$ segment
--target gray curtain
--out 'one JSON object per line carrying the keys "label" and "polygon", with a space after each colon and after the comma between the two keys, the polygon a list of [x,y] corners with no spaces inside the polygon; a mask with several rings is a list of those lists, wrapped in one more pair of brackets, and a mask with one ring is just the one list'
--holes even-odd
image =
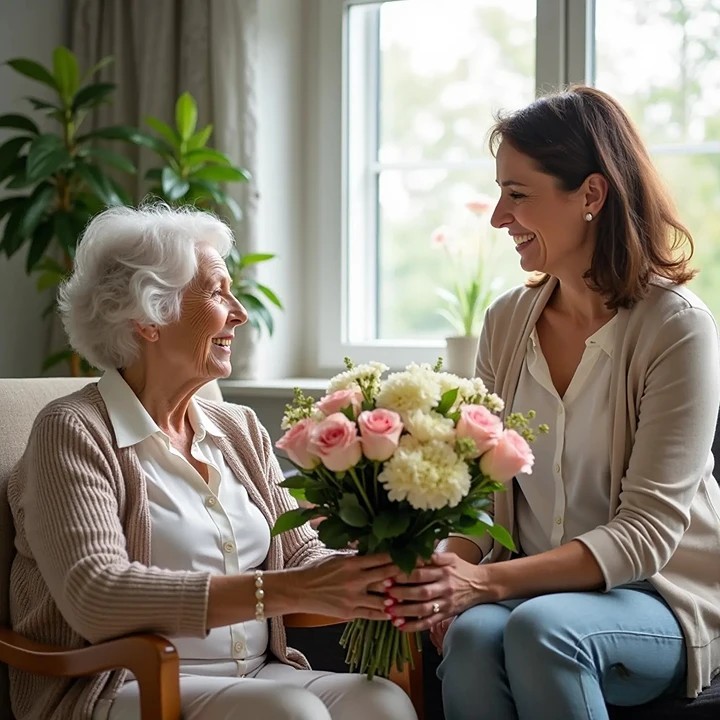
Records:
{"label": "gray curtain", "polygon": [[[257,251],[256,102],[258,0],[74,0],[71,4],[71,48],[77,55],[82,68],[89,68],[105,56],[112,55],[115,61],[101,70],[97,79],[117,84],[113,102],[98,109],[92,119],[93,125],[128,124],[148,129],[143,120],[150,114],[172,124],[176,98],[188,90],[198,102],[199,125],[213,124],[213,133],[210,144],[228,155],[233,163],[249,169],[254,180],[247,185],[235,185],[227,188],[243,210],[244,218],[234,230],[240,250],[246,252]],[[233,355],[234,375],[244,377],[252,376],[255,356],[253,334],[243,332],[235,344],[244,343]],[[146,189],[141,178],[153,161],[148,151],[127,147],[140,171],[131,189],[133,197],[142,197]]]}

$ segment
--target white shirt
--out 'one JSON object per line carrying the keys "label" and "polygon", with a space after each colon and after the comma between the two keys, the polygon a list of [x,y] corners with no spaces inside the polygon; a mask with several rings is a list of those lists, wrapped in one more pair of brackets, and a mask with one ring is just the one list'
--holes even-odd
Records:
{"label": "white shirt", "polygon": [[606,522],[609,513],[610,491],[610,432],[611,424],[609,396],[616,320],[615,316],[587,339],[581,360],[563,397],[559,396],[553,384],[535,329],[531,333],[512,408],[513,412],[526,412],[532,408],[537,411],[536,423],[546,423],[550,430],[548,434],[539,434],[532,445],[535,461],[532,474],[518,474],[517,481],[522,492],[517,495],[516,514],[520,550],[527,555],[533,555],[556,547]]}
{"label": "white shirt", "polygon": [[[266,557],[270,542],[270,530],[261,512],[250,500],[245,489],[228,468],[221,453],[211,438],[225,435],[191,399],[188,411],[189,420],[195,434],[191,450],[193,457],[208,466],[208,483],[204,480],[193,466],[170,444],[169,437],[160,429],[119,373],[114,370],[105,373],[98,383],[119,447],[134,447],[146,476],[151,524],[151,564],[165,569],[203,571],[218,575],[236,575],[260,566]],[[268,642],[268,623],[253,621],[211,629],[206,638],[171,637],[181,659],[181,667],[198,674],[245,675],[256,670],[265,662]]]}

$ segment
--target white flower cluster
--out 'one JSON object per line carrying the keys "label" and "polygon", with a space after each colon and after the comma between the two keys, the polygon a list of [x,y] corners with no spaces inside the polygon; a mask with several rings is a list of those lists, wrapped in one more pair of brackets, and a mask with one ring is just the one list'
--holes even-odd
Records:
{"label": "white flower cluster", "polygon": [[407,500],[413,508],[421,510],[433,510],[456,506],[470,490],[470,474],[467,463],[456,453],[452,445],[442,441],[436,440],[421,442],[410,435],[405,435],[401,439],[398,449],[386,463],[378,479],[387,489],[389,498],[394,501]]}
{"label": "white flower cluster", "polygon": [[377,362],[372,362],[358,365],[333,377],[329,382],[327,395],[339,390],[354,389],[361,389],[361,381],[371,385],[379,386],[381,375],[389,369],[387,365]]}
{"label": "white flower cluster", "polygon": [[443,391],[440,380],[441,374],[435,372],[429,364],[412,364],[408,365],[405,371],[393,373],[384,381],[376,398],[376,407],[394,410],[405,420],[411,411],[420,411],[426,413],[439,404]]}

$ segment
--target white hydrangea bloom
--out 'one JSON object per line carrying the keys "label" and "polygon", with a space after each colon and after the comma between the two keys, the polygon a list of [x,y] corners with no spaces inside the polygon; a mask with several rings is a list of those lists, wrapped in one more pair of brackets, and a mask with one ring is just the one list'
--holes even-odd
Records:
{"label": "white hydrangea bloom", "polygon": [[335,391],[349,389],[361,389],[358,380],[368,380],[377,385],[379,383],[381,375],[389,369],[388,365],[378,362],[372,362],[358,365],[349,370],[342,372],[330,379],[327,392],[328,395]]}
{"label": "white hydrangea bloom", "polygon": [[378,479],[386,487],[390,499],[394,501],[407,500],[412,507],[419,510],[432,510],[456,506],[470,490],[470,475],[467,464],[457,455],[452,446],[444,442],[435,440],[422,444],[412,437],[407,435],[402,438],[397,451],[386,463]]}
{"label": "white hydrangea bloom", "polygon": [[498,413],[502,412],[505,406],[503,400],[496,393],[486,394],[483,399],[482,404],[488,409],[493,412]]}
{"label": "white hydrangea bloom", "polygon": [[400,414],[404,421],[408,413],[414,410],[428,412],[437,405],[441,397],[441,387],[438,381],[439,374],[434,372],[431,366],[426,364],[419,365],[412,363],[405,371],[394,373],[386,378],[376,398],[376,406],[394,410]]}
{"label": "white hydrangea bloom", "polygon": [[483,396],[487,395],[487,388],[484,383],[479,377],[475,377],[470,380],[472,384],[473,388],[473,394]]}
{"label": "white hydrangea bloom", "polygon": [[452,444],[455,438],[455,433],[454,424],[452,420],[434,412],[425,413],[419,410],[414,410],[407,413],[404,423],[405,428],[414,438],[420,442],[428,442],[432,440],[437,440]]}

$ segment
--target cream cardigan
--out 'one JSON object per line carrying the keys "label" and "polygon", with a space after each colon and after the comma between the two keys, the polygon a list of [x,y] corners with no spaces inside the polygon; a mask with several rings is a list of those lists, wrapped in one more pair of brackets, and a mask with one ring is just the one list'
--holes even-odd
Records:
{"label": "cream cardigan", "polygon": [[[15,524],[17,554],[13,562],[10,585],[10,608],[13,629],[32,639],[69,648],[76,648],[133,632],[150,631],[168,635],[205,636],[209,573],[170,571],[150,566],[150,520],[144,475],[133,448],[117,448],[107,412],[95,383],[46,407],[36,419],[26,451],[9,481],[8,496]],[[296,505],[288,493],[276,485],[283,479],[267,433],[250,408],[196,400],[227,437],[214,438],[228,465],[271,526],[280,513]],[[114,690],[124,681],[125,670],[81,679],[51,678],[10,670],[12,709],[18,720],[88,719],[102,690]],[[272,539],[264,567],[269,570],[298,566],[328,552],[307,525]],[[280,660],[297,667],[309,667],[303,654],[286,647],[285,632],[280,618],[270,620],[270,652]]]}
{"label": "cream cardigan", "polygon": [[[639,579],[649,579],[675,613],[684,631],[688,654],[687,695],[693,698],[720,673],[720,489],[712,474],[713,462],[711,452],[720,396],[720,363],[717,326],[709,311],[690,290],[658,280],[651,285],[648,296],[629,310],[619,309],[610,394],[611,414],[611,486],[610,511],[607,523],[579,536],[595,556],[604,573],[607,589]],[[539,288],[518,287],[499,298],[487,312],[478,357],[477,373],[511,408],[529,336],[558,281],[553,278]],[[495,519],[514,533],[513,489],[495,496]],[[507,559],[510,553],[496,543],[490,560]],[[551,422],[539,413],[538,422]]]}

